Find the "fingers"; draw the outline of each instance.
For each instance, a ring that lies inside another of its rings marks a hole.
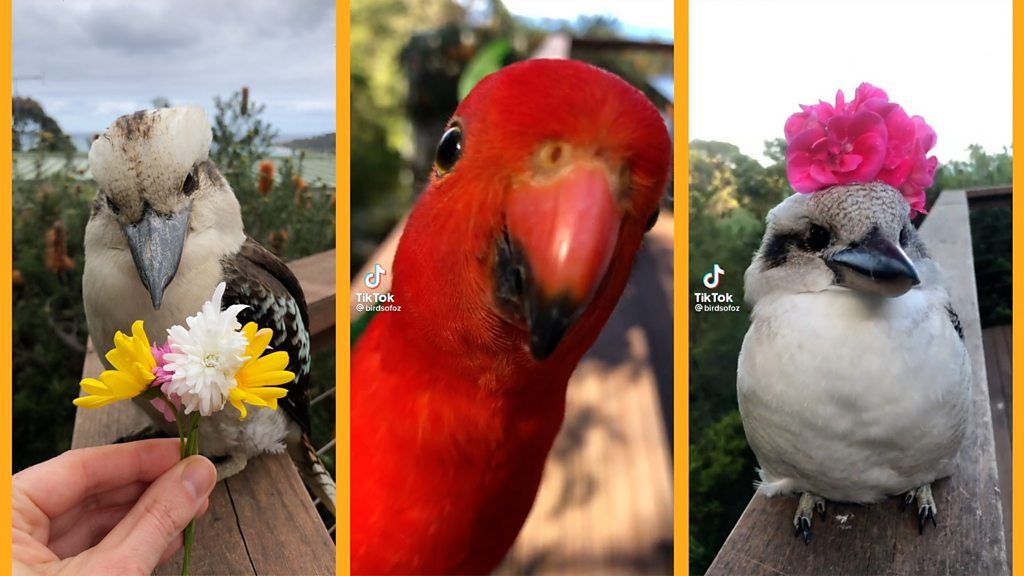
[[[204,509],[216,480],[216,472],[212,462],[201,456],[192,456],[175,466],[152,484],[122,521],[118,523],[94,550],[108,558],[116,558],[120,565],[138,568],[148,573],[152,571],[170,549],[176,550],[175,544],[180,541],[180,534],[191,519]]]
[[[110,530],[120,522],[132,508],[132,504],[124,504],[119,506],[115,506],[89,511],[80,516],[77,522],[72,525],[62,534],[51,539],[48,545],[51,551],[59,558],[64,559],[78,554],[98,544]]]
[[[58,517],[50,519],[49,540],[51,544],[72,531],[80,529],[83,524],[87,524],[96,512],[111,508],[124,508],[125,513],[134,504],[149,486],[149,482],[136,482],[88,497],[77,505]],[[109,525],[100,535],[105,535],[116,523]],[[90,545],[97,543],[98,539]]]
[[[58,558],[66,558],[80,553],[100,543],[109,532],[124,519],[148,485],[144,485],[138,488],[134,497],[130,499],[130,491],[118,489],[119,494],[108,499],[108,504],[102,507],[96,507],[81,512],[73,523],[69,524],[61,534],[52,536],[48,546]],[[209,504],[208,498],[202,504],[195,518],[201,518],[207,511]],[[169,551],[165,553],[168,557],[182,545],[180,535]],[[138,485],[132,485],[133,489]],[[161,564],[166,560],[162,559]]]
[[[180,443],[178,439],[168,438],[141,441],[74,450],[15,474],[13,478],[13,491],[25,496],[49,518],[54,518],[68,511],[87,497],[136,482],[151,482],[172,467],[180,459]]]

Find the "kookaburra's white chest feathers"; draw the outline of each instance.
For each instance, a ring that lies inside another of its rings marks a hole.
[[[765,493],[811,492],[831,500],[866,503],[902,492],[951,474],[966,428],[969,409],[969,365],[964,346],[950,326],[950,318],[937,294],[915,289],[898,298],[868,297],[842,287],[818,292],[784,296],[759,303],[744,341],[738,368],[738,399],[748,440],[758,457]]]

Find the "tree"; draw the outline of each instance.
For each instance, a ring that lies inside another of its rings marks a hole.
[[[13,119],[12,123],[13,151],[27,151],[31,150],[49,152],[73,153],[75,148],[69,136],[64,133],[57,122],[46,113],[41,105],[32,98],[15,96],[12,100]]]

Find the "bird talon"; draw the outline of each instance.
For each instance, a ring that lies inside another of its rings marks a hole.
[[[811,523],[809,518],[803,517],[799,517],[796,523],[795,530],[795,537],[801,537],[807,546],[811,539]]]
[[[912,500],[916,500],[918,508],[917,514],[919,535],[923,535],[925,525],[928,520],[932,521],[933,527],[937,527],[937,508],[931,490],[930,485],[926,484],[909,492],[905,502],[909,503]]]
[[[810,493],[805,492],[800,497],[796,513],[794,517],[795,536],[803,538],[805,544],[809,544],[811,539],[811,523],[814,510],[818,510],[823,521],[824,521],[825,503],[824,499]]]

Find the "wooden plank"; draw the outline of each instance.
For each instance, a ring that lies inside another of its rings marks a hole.
[[[518,539],[497,574],[671,574],[673,547],[672,467],[667,431],[671,429],[671,412],[661,409],[666,400],[671,405],[672,371],[672,313],[671,281],[672,275],[672,220],[669,214],[651,231],[635,265],[630,283],[604,330],[573,375],[568,390],[566,418],[548,461],[537,500]]]
[[[210,498],[210,505],[206,514],[196,525],[195,543],[192,554],[191,573],[199,575],[210,574],[253,575],[257,574],[246,551],[246,543],[242,536],[238,521],[228,493],[228,484],[231,480],[217,484]],[[176,576],[181,574],[184,553],[179,552],[153,573],[158,576]]]
[[[276,574],[333,575],[335,571],[335,548],[330,536],[318,515],[308,513],[311,505],[308,494],[289,457],[285,454],[263,456],[251,462],[241,474],[225,481],[234,507],[234,512],[246,544],[247,551],[257,574]]]
[[[993,424],[993,434],[995,447],[1003,514],[1004,537],[1007,548],[1008,564],[1012,572],[1012,411],[1011,352],[1012,326],[998,326],[982,330],[986,368],[989,379],[989,393]]]
[[[939,513],[937,529],[929,526],[923,536],[918,535],[915,516],[909,511],[900,512],[896,497],[870,507],[830,503],[826,521],[814,521],[814,539],[809,546],[793,536],[792,520],[797,500],[792,497],[765,498],[760,493],[753,498],[707,573],[711,575],[887,574],[967,574],[1006,575],[1008,571],[992,423],[974,277],[966,198],[963,191],[944,191],[922,227],[922,233],[933,256],[945,269],[953,304],[960,315],[974,375],[971,413],[972,425],[958,458],[958,471],[950,478],[934,483],[933,491]]]
[[[336,277],[336,250],[329,250],[290,262],[289,266],[301,283],[306,300],[310,319],[309,331],[312,337],[314,350],[333,346],[335,337]]]
[[[334,545],[298,475],[294,466],[286,455],[264,455],[249,462],[244,471],[218,484],[211,496],[209,512],[197,523],[196,546],[193,552],[193,574],[334,574]],[[77,409],[71,448],[108,444],[147,428],[150,418],[133,402],[121,402],[98,410]],[[289,264],[302,284],[310,308],[311,328],[325,334],[334,332],[334,250],[298,260]],[[90,340],[83,368],[83,377],[96,377],[104,368]],[[180,552],[156,574],[180,574],[182,553]]]

